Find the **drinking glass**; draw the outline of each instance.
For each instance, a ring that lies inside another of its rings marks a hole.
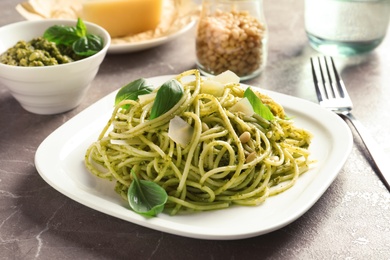
[[[390,13],[390,0],[305,0],[305,26],[310,45],[315,49],[322,53],[332,55],[347,56],[365,53],[369,52],[376,48],[384,40],[388,28]]]

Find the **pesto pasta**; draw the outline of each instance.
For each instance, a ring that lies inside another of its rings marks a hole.
[[[135,171],[141,179],[152,181],[164,188],[168,195],[168,201],[164,207],[173,215],[188,210],[200,211],[226,208],[235,204],[249,206],[259,205],[269,197],[281,193],[294,185],[301,174],[307,171],[311,165],[309,147],[312,137],[310,132],[295,126],[293,120],[287,118],[282,107],[269,97],[254,90],[255,95],[269,108],[273,115],[273,120],[268,120],[256,113],[249,115],[233,108],[244,96],[245,89],[238,83],[225,84],[219,97],[201,90],[205,80],[201,77],[198,70],[190,70],[176,76],[176,80],[183,86],[183,94],[176,104],[165,113],[153,119],[149,118],[154,101],[153,97],[134,100],[122,100],[115,107],[111,116],[96,142],[92,143],[86,152],[85,165],[90,172],[99,177],[116,181],[115,191],[127,201],[127,192],[132,181],[131,171]],[[173,119],[179,117],[190,131],[179,129],[178,133],[184,132],[189,133],[189,141],[184,144],[177,143],[169,132]]]

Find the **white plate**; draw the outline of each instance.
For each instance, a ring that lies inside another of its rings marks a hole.
[[[236,206],[228,209],[190,214],[172,216],[160,213],[157,217],[148,219],[129,210],[127,204],[114,192],[114,183],[94,176],[86,170],[83,163],[85,151],[96,139],[109,118],[113,109],[115,92],[111,93],[82,112],[57,129],[44,140],[37,150],[35,158],[36,168],[44,180],[55,189],[72,199],[91,208],[115,217],[149,228],[177,235],[195,238],[224,240],[246,238],[261,235],[281,228],[294,221],[306,212],[322,195],[333,181],[344,164],[352,148],[352,135],[347,125],[336,115],[311,102],[270,91],[262,91],[284,106],[288,115],[293,116],[297,126],[306,128],[315,135],[310,149],[313,157],[319,161],[315,167],[300,177],[296,185],[282,194],[269,198],[262,205],[255,207]],[[173,76],[162,76],[149,79],[155,84],[161,84]]]
[[[196,22],[196,20],[192,20],[186,25],[182,27],[182,28],[167,35],[152,39],[138,42],[120,43],[112,43],[108,49],[108,53],[112,54],[117,53],[128,53],[140,51],[159,46],[175,39],[189,30],[193,27]]]

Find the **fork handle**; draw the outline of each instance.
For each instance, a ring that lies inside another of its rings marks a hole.
[[[373,162],[377,168],[377,173],[379,177],[388,190],[390,191],[390,171],[389,158],[385,158],[384,152],[378,144],[363,125],[350,113],[344,114],[339,114],[350,121],[355,128],[361,139],[365,145],[371,157]]]

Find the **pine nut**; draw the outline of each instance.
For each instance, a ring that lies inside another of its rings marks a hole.
[[[257,155],[256,156],[256,152],[253,152],[249,154],[246,159],[246,163],[249,163],[256,159]]]
[[[242,143],[247,143],[251,138],[251,134],[247,131],[243,132],[240,136],[239,139],[241,142]]]

